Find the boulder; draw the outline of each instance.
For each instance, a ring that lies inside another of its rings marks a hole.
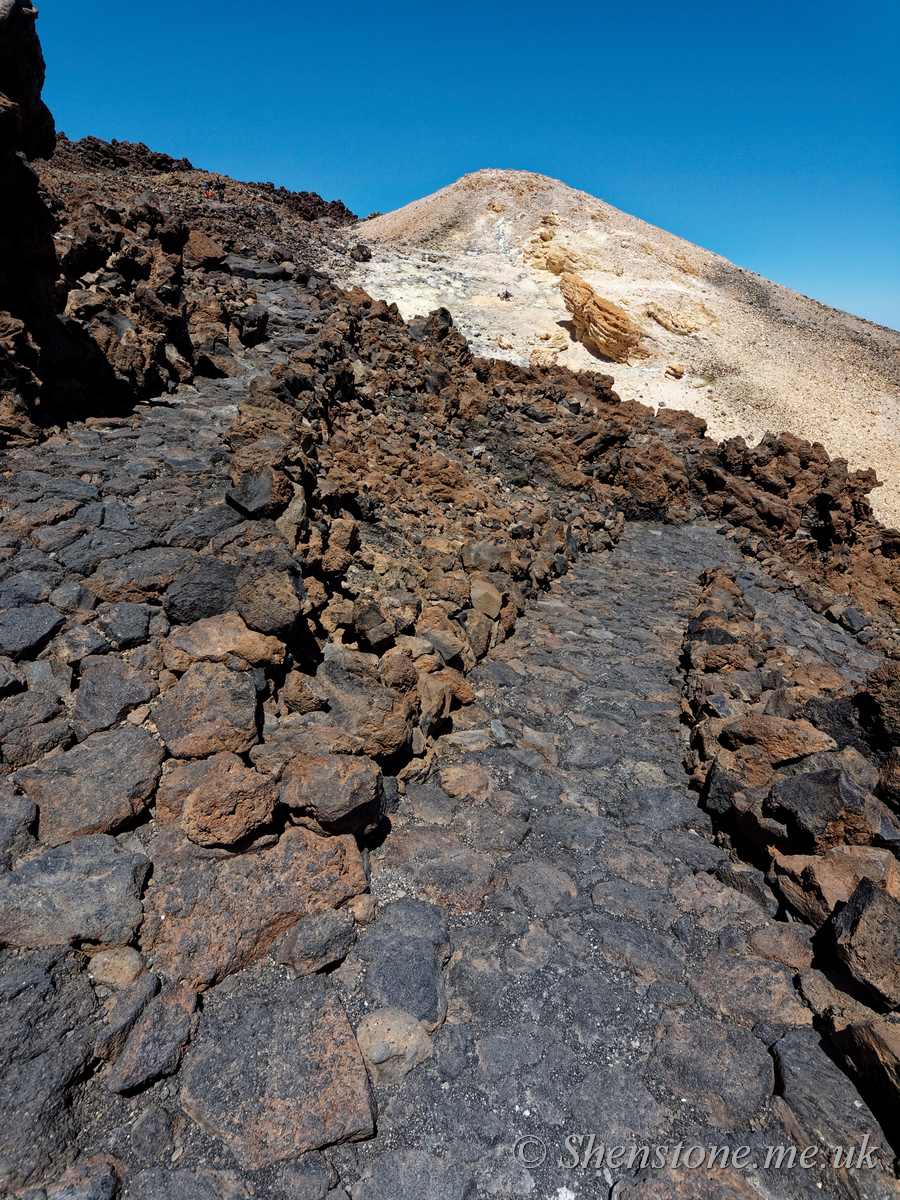
[[[310,913],[335,907],[369,889],[356,841],[350,836],[322,837],[303,827],[289,827],[277,842],[240,855],[204,848],[191,843],[175,830],[165,830],[151,844],[155,886],[148,891],[141,937],[142,949],[152,953],[153,966],[174,981],[202,988],[260,959],[278,939]]]
[[[158,694],[159,688],[152,678],[121,659],[110,656],[90,656],[82,660],[80,685],[77,692],[73,720],[76,736],[81,742],[91,734],[106,729],[122,721],[132,709],[149,701]]]
[[[77,838],[65,845],[50,849],[0,877],[0,943],[22,948],[63,945],[84,941],[113,946],[130,943],[142,918],[141,892],[151,864],[145,855],[124,851],[113,838],[103,834]]]
[[[384,815],[385,803],[381,768],[369,757],[321,753],[317,755],[297,756],[290,761],[281,776],[278,794],[279,801],[293,810],[311,813],[324,828],[332,832],[352,832],[362,834],[376,828]]]
[[[236,672],[221,664],[201,662],[190,667],[177,684],[164,694],[154,713],[156,725],[171,754],[180,758],[202,757],[224,751],[243,753],[258,741],[256,685],[249,674]]]
[[[576,274],[565,272],[560,276],[560,290],[567,309],[572,315],[577,339],[605,357],[617,362],[627,363],[631,358],[646,357],[648,353],[641,343],[643,331],[621,308],[599,296],[587,282]]]
[[[230,992],[218,988],[207,999],[200,1028],[186,1056],[181,1075],[181,1104],[186,1113],[209,1133],[223,1141],[243,1169],[256,1170],[293,1160],[307,1151],[373,1135],[375,1109],[363,1060],[351,1027],[336,997],[314,976],[292,981],[261,973]]]
[[[39,813],[38,835],[42,841],[54,846],[88,834],[112,832],[122,827],[144,808],[159,779],[163,750],[156,740],[144,730],[126,726],[119,729],[92,734],[72,749],[15,772],[13,778],[17,786],[38,805]]]
[[[288,967],[296,975],[311,974],[343,960],[355,942],[357,936],[355,920],[349,911],[325,909],[308,915],[278,943],[273,953],[276,962]]]
[[[223,663],[235,657],[246,667],[279,665],[284,659],[284,645],[276,638],[266,636],[250,629],[235,611],[222,614],[199,620],[192,624],[172,631],[166,640],[163,649],[168,669],[185,671],[192,662],[202,661]]]
[[[850,844],[900,848],[900,824],[884,804],[859,786],[841,770],[825,771],[802,774],[775,782],[762,806],[766,816],[783,825],[788,831],[791,847],[799,852],[823,852],[837,845]]]
[[[822,926],[837,906],[847,902],[862,879],[868,877],[886,889],[895,899],[900,900],[900,865],[892,851],[866,846],[834,846],[821,855],[778,855],[773,863],[774,884],[790,906],[815,928]]]
[[[0,1005],[4,1014],[0,1027],[0,1074],[5,1082],[0,1092],[0,1188],[7,1196],[43,1179],[71,1155],[69,1147],[81,1128],[75,1090],[87,1071],[92,1055],[93,1031],[91,1026],[96,1006],[93,991],[74,954],[56,948],[19,952],[0,950]]]
[[[158,788],[156,802],[156,819],[161,826],[178,821],[188,839],[203,845],[230,845],[240,840],[270,819],[278,796],[278,789],[270,779],[247,767],[236,754],[223,752],[202,760],[183,763],[167,774]]]
[[[833,917],[831,923],[838,955],[854,978],[867,987],[881,1003],[892,1009],[900,1007],[900,901],[869,878],[863,878],[846,903]]]

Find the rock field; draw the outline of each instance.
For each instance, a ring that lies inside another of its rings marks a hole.
[[[896,1200],[900,1061],[900,533],[875,521],[867,496],[876,480],[794,434],[714,442],[696,414],[621,398],[609,373],[481,356],[443,304],[409,314],[344,278],[373,260],[364,229],[339,201],[229,180],[205,198],[206,173],[142,146],[51,137],[32,8],[0,2],[0,428],[0,1195],[33,1200],[481,1200],[496,1197],[724,1200]],[[595,304],[583,325],[625,337],[619,316]]]

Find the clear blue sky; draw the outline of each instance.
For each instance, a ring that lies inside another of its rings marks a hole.
[[[133,0],[114,6],[106,0],[37,0],[48,75],[44,96],[66,134],[141,141],[207,169],[339,198],[359,214],[391,210],[483,167],[516,168],[548,174],[805,294],[896,329],[900,321],[900,7],[895,0],[759,0],[755,3],[577,0],[556,7],[531,0],[444,4],[347,0],[334,7],[277,0],[254,4],[232,0]]]

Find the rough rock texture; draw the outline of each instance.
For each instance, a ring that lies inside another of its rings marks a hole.
[[[569,1130],[621,1146],[744,1141],[764,1163],[768,1145],[870,1145],[880,1165],[785,1173],[718,1168],[700,1187],[681,1165],[631,1170],[625,1186],[640,1194],[786,1197],[897,1195],[884,1134],[897,1099],[897,1045],[890,955],[898,898],[890,663],[899,655],[896,535],[874,523],[866,496],[875,481],[796,437],[714,443],[692,415],[621,400],[609,375],[478,357],[443,306],[405,323],[396,307],[329,283],[321,267],[349,245],[364,266],[367,246],[297,197],[229,180],[207,200],[190,165],[133,145],[63,143],[42,177],[57,218],[65,352],[41,354],[40,398],[67,419],[4,451],[0,549],[0,961],[14,1091],[2,1103],[2,1189],[66,1196],[346,1198],[559,1195],[615,1184],[560,1167]],[[16,372],[31,371],[25,323],[3,335]],[[522,1136],[539,1137],[547,1156],[522,1159]]]
[[[560,279],[560,289],[567,308],[572,313],[576,338],[601,355],[615,362],[627,362],[630,358],[643,356],[647,353],[641,345],[642,330],[621,308],[597,295],[587,282],[575,274],[563,273]]]

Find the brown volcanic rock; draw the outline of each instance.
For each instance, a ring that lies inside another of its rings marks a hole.
[[[202,760],[184,763],[166,775],[157,791],[156,819],[160,825],[179,821],[185,836],[202,846],[228,845],[240,840],[271,817],[279,793],[272,781],[245,766],[237,755],[225,751]]]
[[[164,695],[153,716],[170,752],[179,758],[201,757],[223,751],[244,752],[258,741],[256,689],[252,679],[221,664],[201,662],[192,666],[177,684]]]
[[[776,885],[788,903],[815,927],[819,927],[830,917],[836,905],[845,905],[863,878],[871,878],[896,899],[900,900],[900,865],[892,851],[869,846],[837,845],[819,855],[781,855],[774,860],[773,869]]]
[[[280,936],[310,912],[334,907],[368,889],[362,863],[354,838],[348,835],[324,838],[303,827],[289,827],[276,844],[236,855],[197,847],[173,829],[158,836],[149,849],[154,865],[154,884],[145,903],[146,918],[142,931],[142,948],[152,952],[154,967],[172,979],[203,988],[261,958]]]
[[[297,756],[290,761],[282,774],[278,794],[279,801],[292,809],[311,813],[322,825],[331,831],[364,833],[376,828],[384,814],[384,797],[381,768],[371,759],[366,757],[323,753],[317,755]]]
[[[188,1116],[227,1145],[241,1167],[252,1171],[295,1159],[307,1151],[373,1135],[375,1107],[360,1049],[342,1007],[319,979],[309,977],[291,981],[258,973],[233,990],[218,987],[207,1000],[200,1029],[186,1057],[181,1078],[181,1104]]]

